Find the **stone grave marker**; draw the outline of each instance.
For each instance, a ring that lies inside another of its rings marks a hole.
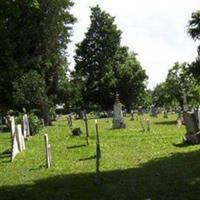
[[[11,161],[13,161],[18,153],[21,152],[19,150],[17,138],[16,133],[14,133],[12,141],[12,148],[11,157]]]
[[[11,135],[13,138],[15,131],[15,120],[14,116],[12,116],[9,118],[10,120],[9,119],[10,123]]]
[[[121,128],[125,128],[124,120],[122,110],[122,105],[119,99],[119,95],[117,94],[116,93],[116,98],[114,106],[113,119],[113,127],[114,129]]]
[[[48,141],[48,134],[45,134],[44,137],[45,145],[46,159],[47,168],[51,168],[52,166],[52,160],[51,151],[51,147]]]
[[[27,114],[24,114],[23,117],[23,122],[22,120],[23,128],[23,134],[24,138],[26,138],[30,137],[30,129],[29,122]]]
[[[22,134],[22,128],[21,124],[19,124],[15,127],[16,139],[17,137],[18,148],[21,153],[23,150],[25,150],[25,145],[24,136]]]

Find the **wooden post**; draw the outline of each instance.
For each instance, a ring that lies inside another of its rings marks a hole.
[[[47,168],[50,168],[52,165],[52,161],[51,158],[52,160],[51,155],[51,147],[49,143],[48,145],[48,136],[46,133],[44,136],[45,144],[46,156]]]
[[[150,120],[148,119],[146,120],[147,126],[147,131],[150,132]]]
[[[84,113],[84,118],[86,133],[86,142],[88,146],[89,144],[89,135],[88,124],[87,115],[85,111]]]
[[[100,184],[100,168],[99,170],[100,166],[100,163],[101,153],[99,139],[99,133],[97,120],[95,120],[96,134],[96,176],[95,180],[96,184]]]

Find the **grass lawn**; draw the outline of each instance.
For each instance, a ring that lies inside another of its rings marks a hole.
[[[12,164],[7,153],[10,148],[10,135],[8,132],[0,133],[0,200],[107,200],[143,200],[147,199],[156,200],[195,200],[200,199],[200,145],[189,146],[182,144],[182,137],[185,132],[184,127],[177,129],[174,121],[176,116],[170,116],[167,120],[160,116],[157,118],[150,118],[152,122],[151,132],[141,132],[140,121],[130,121],[130,117],[125,119],[127,125],[127,129],[117,130],[111,130],[112,119],[99,119],[100,138],[102,157],[100,162],[101,176],[101,184],[97,186],[94,182],[95,176],[95,130],[94,119],[89,120],[90,140],[90,145],[86,146],[84,122],[80,120],[74,121],[75,126],[82,128],[83,132],[82,137],[72,137],[68,127],[66,117],[62,118],[51,127],[45,128],[37,135],[26,141],[26,150],[18,155]],[[44,145],[44,133],[48,133],[51,146],[54,165],[53,169],[46,169]]]

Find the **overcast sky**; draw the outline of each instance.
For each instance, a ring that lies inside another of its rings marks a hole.
[[[169,68],[173,66],[174,62],[190,62],[194,60],[197,55],[197,50],[198,42],[194,42],[187,33],[187,25],[192,13],[200,8],[200,0],[122,0],[74,0],[75,5],[73,7],[71,11],[79,21],[74,25],[73,30],[72,42],[69,47],[70,63],[71,63],[70,68],[73,68],[74,64],[73,57],[75,49],[75,44],[83,40],[84,34],[90,25],[90,7],[99,4],[100,7],[111,15],[116,17],[115,22],[120,30],[122,31],[122,37],[121,44],[129,47],[131,51],[138,53],[137,57],[149,77],[148,84],[148,88],[153,88],[159,83],[165,80]]]

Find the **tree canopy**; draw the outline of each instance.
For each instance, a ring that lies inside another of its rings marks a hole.
[[[130,53],[127,47],[121,47],[120,44],[121,32],[114,23],[114,18],[104,11],[103,12],[98,5],[95,7],[91,8],[91,17],[90,15],[91,24],[82,42],[77,45],[75,60],[76,64],[75,69],[76,78],[83,82],[82,94],[85,105],[95,104],[99,105],[104,109],[112,109],[116,92],[118,92],[122,101],[126,107],[130,107],[136,100],[139,94],[144,90],[145,86],[144,82],[147,78],[146,74],[137,60],[134,54]]]
[[[61,83],[66,77],[67,65],[68,65],[65,54],[71,33],[72,25],[75,21],[75,19],[69,11],[70,7],[74,4],[69,0],[51,0],[53,1],[45,0],[36,0],[26,1],[28,0],[13,1],[1,0],[0,5],[1,9],[0,14],[0,51],[1,55],[0,62],[0,104],[1,108],[13,108],[17,100],[15,98],[24,99],[18,95],[21,94],[26,93],[26,88],[21,84],[28,84],[22,80],[27,80],[27,77],[34,72],[34,74],[39,82],[45,84],[41,84],[41,89],[47,97],[49,102],[55,102],[59,99],[57,97]],[[16,94],[16,86],[20,86],[17,91],[17,97]],[[33,97],[29,96],[26,96],[27,100]],[[33,92],[32,95],[39,95]],[[44,104],[47,101],[43,101]],[[35,84],[39,87],[40,85]]]

